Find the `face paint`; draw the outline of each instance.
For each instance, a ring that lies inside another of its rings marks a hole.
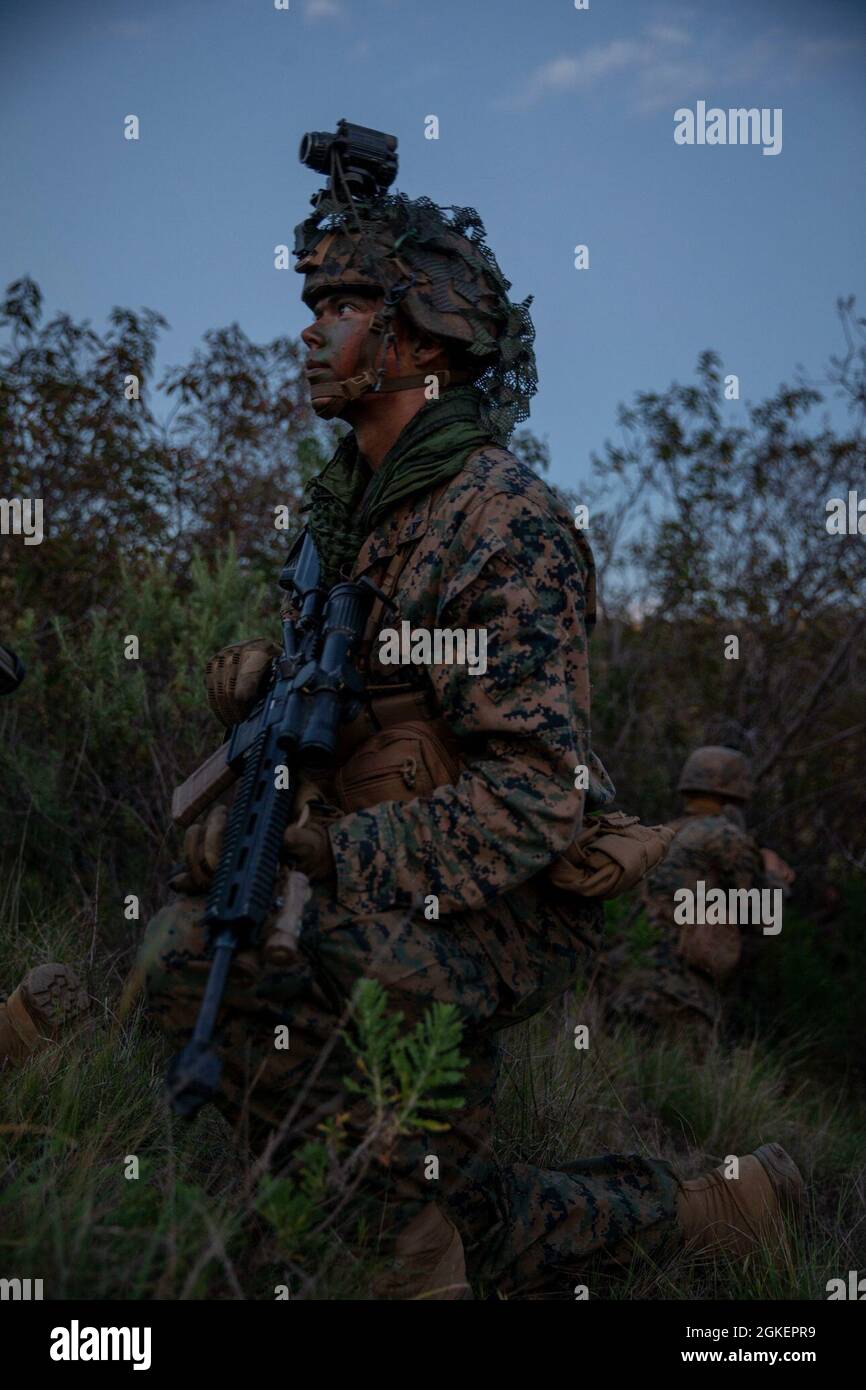
[[[308,350],[306,369],[308,380],[324,379],[342,381],[357,374],[362,346],[366,339],[372,315],[382,302],[381,297],[354,296],[345,293],[325,296],[317,303],[317,320],[302,331],[301,336]],[[312,406],[317,413],[328,413],[334,397],[320,397]],[[354,403],[348,402],[338,413],[342,415]]]

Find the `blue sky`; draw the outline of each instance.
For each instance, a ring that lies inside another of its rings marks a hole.
[[[741,382],[742,397],[757,399],[801,365],[816,372],[839,344],[835,297],[856,292],[864,312],[864,224],[866,4],[829,0],[728,0],[726,4],[593,0],[585,13],[566,0],[294,0],[277,12],[272,0],[83,0],[14,5],[0,7],[4,78],[0,104],[5,170],[0,185],[3,281],[30,273],[45,291],[46,307],[103,322],[113,304],[155,307],[170,321],[160,363],[183,362],[206,329],[237,320],[256,341],[300,330],[307,320],[295,272],[273,269],[273,247],[288,242],[319,180],[296,161],[299,136],[308,129],[331,129],[340,116],[398,135],[403,191],[478,208],[516,298],[533,293],[540,379],[530,424],[552,444],[554,482],[578,488],[591,451],[614,433],[617,402],[688,376],[701,349],[714,346]],[[784,147],[774,158],[751,146],[685,147],[673,143],[674,110],[700,100],[722,107],[782,107]],[[140,116],[141,140],[123,139],[123,119],[130,112]],[[573,269],[573,247],[589,244],[590,270]],[[424,139],[424,117],[439,116],[440,140]]]

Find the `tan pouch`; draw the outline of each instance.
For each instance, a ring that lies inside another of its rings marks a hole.
[[[730,976],[739,962],[742,951],[742,934],[737,924],[710,924],[702,923],[682,926],[678,947],[678,953],[688,965],[709,975],[719,984],[723,984]]]
[[[665,825],[643,826],[637,816],[629,816],[622,812],[612,812],[595,816],[578,835],[567,851],[550,865],[546,872],[547,878],[557,889],[585,897],[609,899],[623,894],[640,882],[665,856],[675,833],[673,829]]]
[[[454,783],[461,772],[456,742],[444,722],[408,721],[382,730],[363,742],[334,776],[336,800],[344,813],[367,808],[386,801],[406,802],[418,797],[429,797],[437,787]]]
[[[224,726],[229,727],[244,720],[250,712],[263,679],[274,657],[280,655],[282,649],[268,638],[257,638],[236,643],[224,648],[208,661],[205,679],[207,700],[212,713]]]

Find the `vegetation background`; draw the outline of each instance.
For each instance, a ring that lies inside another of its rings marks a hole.
[[[290,1179],[251,1165],[221,1120],[207,1110],[191,1128],[170,1122],[160,1091],[166,1051],[136,1010],[122,1016],[118,1004],[146,920],[161,902],[179,844],[167,820],[171,790],[220,740],[203,699],[205,661],[224,644],[275,629],[275,581],[287,538],[273,526],[276,505],[296,510],[304,480],[326,460],[335,436],[306,407],[295,342],[252,343],[237,325],[209,333],[191,363],[153,380],[160,315],[117,308],[103,331],[60,314],[46,320],[38,286],[25,279],[8,287],[0,316],[0,429],[3,496],[43,498],[47,538],[39,547],[5,536],[0,551],[0,638],[23,657],[29,672],[19,694],[0,703],[0,989],[11,990],[29,966],[52,958],[76,964],[88,982],[94,1008],[73,1039],[0,1076],[0,1259],[6,1273],[43,1278],[52,1297],[270,1298],[284,1284],[295,1298],[368,1296],[376,1245],[340,1200],[362,1173],[337,1133],[323,1133]],[[593,643],[594,739],[627,808],[649,821],[672,817],[677,770],[695,744],[735,736],[754,759],[758,788],[750,824],[798,873],[784,928],[737,978],[727,1037],[701,1062],[671,1046],[646,1051],[627,1027],[611,1035],[601,1025],[592,960],[575,995],[530,1024],[506,1033],[497,1143],[502,1156],[552,1164],[578,1154],[634,1148],[671,1157],[685,1176],[772,1138],[788,1145],[812,1182],[807,1228],[782,1272],[757,1259],[736,1267],[640,1266],[604,1278],[607,1297],[824,1297],[826,1280],[866,1266],[866,1080],[861,1029],[866,1003],[862,940],[866,902],[865,538],[827,533],[826,502],[866,483],[866,326],[851,300],[840,303],[840,351],[819,383],[797,376],[768,400],[736,409],[725,400],[718,359],[705,352],[690,383],[642,395],[621,411],[613,441],[569,500],[589,503],[603,610]],[[362,1076],[379,1078],[378,1127],[429,1123],[428,1101],[445,1075],[459,1091],[454,1018],[430,1017],[425,1037],[412,1042],[392,1032],[374,992],[359,999],[352,1033]],[[647,927],[634,901],[612,904],[607,929],[640,951]],[[514,446],[540,472],[547,468],[547,446],[525,430]],[[411,1101],[397,1065],[402,1047],[418,1073]],[[593,1048],[574,1052],[573,1023],[590,1023]],[[740,660],[723,659],[724,636],[739,635]],[[139,636],[140,659],[124,659],[126,635]],[[140,1158],[139,1181],[124,1177],[127,1155]],[[127,375],[139,377],[139,400],[124,399]]]

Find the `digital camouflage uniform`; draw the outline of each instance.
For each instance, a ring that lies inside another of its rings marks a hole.
[[[592,767],[600,800],[608,783],[589,746],[589,689],[586,643],[586,596],[594,591],[591,553],[545,484],[504,450],[491,448],[475,455],[460,475],[436,493],[405,503],[367,540],[354,572],[379,582],[396,548],[409,553],[396,595],[400,616],[416,627],[488,628],[488,670],[474,676],[466,666],[431,666],[428,671],[440,710],[468,753],[460,780],[425,800],[386,803],[347,815],[330,831],[337,871],[336,894],[317,886],[304,914],[298,969],[269,971],[254,951],[237,957],[223,1015],[226,1091],[236,1108],[246,1093],[252,1114],[276,1124],[327,1041],[359,976],[379,979],[410,1025],[433,999],[458,1004],[465,1020],[464,1055],[469,1056],[465,1104],[448,1134],[406,1143],[392,1165],[392,1181],[404,1206],[444,1195],[464,1239],[471,1272],[519,1289],[541,1283],[557,1268],[578,1273],[590,1254],[636,1233],[651,1244],[671,1234],[676,1186],[665,1164],[634,1156],[611,1155],[551,1171],[520,1164],[497,1170],[490,1158],[498,1031],[537,1012],[573,985],[599,930],[599,907],[589,902],[563,911],[549,902],[536,873],[569,844],[581,814],[582,793],[573,789],[576,763]],[[176,1046],[188,1037],[207,970],[201,922],[203,899],[186,898],[166,907],[149,925],[147,946],[152,1006]],[[310,1099],[310,1110],[347,1108],[340,1079],[351,1069],[347,1052],[338,1049]],[[427,922],[419,902],[427,894],[438,895],[441,918]],[[440,1156],[440,1183],[422,1178],[427,1151]],[[291,1049],[274,1051],[276,1023],[289,1024]],[[369,677],[377,683],[396,669],[379,667],[374,644]]]
[[[590,548],[548,486],[504,448],[493,443],[472,451],[457,474],[388,508],[366,537],[348,576],[383,584],[390,573],[398,612],[378,626],[409,622],[412,628],[487,629],[487,672],[455,664],[426,667],[431,704],[458,741],[461,771],[456,781],[416,800],[384,802],[343,815],[329,830],[337,883],[315,885],[303,913],[297,964],[278,971],[257,950],[236,957],[220,1019],[224,1109],[234,1117],[244,1104],[258,1126],[276,1125],[306,1085],[308,1121],[353,1108],[342,1082],[353,1063],[341,1043],[311,1085],[309,1077],[361,976],[378,980],[410,1028],[433,1000],[457,1004],[464,1024],[465,1108],[455,1111],[447,1133],[398,1142],[389,1164],[369,1179],[380,1210],[377,1229],[398,1230],[430,1199],[443,1203],[462,1234],[470,1277],[489,1279],[511,1292],[550,1287],[564,1293],[594,1255],[621,1256],[634,1238],[653,1252],[671,1243],[677,1186],[667,1164],[634,1155],[608,1155],[547,1170],[527,1164],[496,1165],[490,1153],[500,1031],[536,1013],[575,984],[587,949],[597,945],[601,910],[587,899],[556,905],[542,884],[541,871],[569,845],[580,826],[585,793],[575,790],[575,766],[586,764],[596,805],[608,803],[614,792],[590,745],[587,633],[594,617],[594,572]],[[179,898],[149,924],[144,950],[152,1009],[176,1047],[188,1038],[207,973],[200,898]],[[380,665],[376,640],[370,645],[368,679],[376,687],[404,681],[409,668]],[[290,1028],[290,1050],[274,1050],[274,1026]],[[439,1181],[424,1179],[424,1157],[439,1157]],[[436,894],[439,920],[426,920],[422,900]],[[438,407],[433,401],[406,428]]]
[[[657,939],[640,953],[640,960],[630,964],[631,948],[622,946],[610,953],[606,967],[618,982],[611,992],[609,1006],[612,1014],[700,1043],[708,1041],[722,1020],[723,988],[707,973],[689,965],[678,949],[683,927],[674,922],[675,894],[680,888],[694,891],[702,879],[707,889],[761,889],[775,884],[765,873],[760,848],[741,822],[738,808],[729,807],[717,814],[691,813],[669,824],[677,831],[665,859],[643,883],[641,893],[646,914]],[[721,925],[714,930],[727,933],[761,933],[761,925]]]

